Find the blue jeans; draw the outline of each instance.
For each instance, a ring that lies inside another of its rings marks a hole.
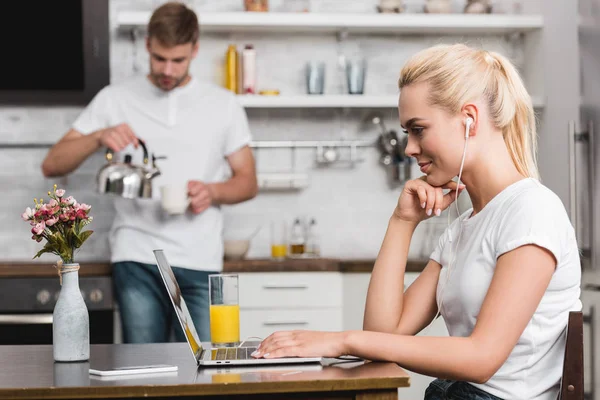
[[[500,398],[490,394],[466,382],[437,379],[432,381],[426,390],[424,400],[502,400]]]
[[[119,306],[124,343],[154,343],[169,342],[172,328],[174,331],[176,340],[182,342],[185,338],[169,296],[156,265],[133,262],[119,262],[112,265],[113,283],[115,291],[115,296]],[[177,267],[173,267],[173,271],[201,341],[210,341],[210,325],[208,283],[208,275],[212,272],[191,270]]]

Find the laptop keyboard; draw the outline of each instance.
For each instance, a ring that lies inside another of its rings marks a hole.
[[[241,360],[252,359],[251,354],[258,348],[254,347],[228,347],[230,348],[225,348],[211,349],[211,360]]]

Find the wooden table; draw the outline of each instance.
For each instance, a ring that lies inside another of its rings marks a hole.
[[[209,368],[198,369],[187,343],[166,343],[162,344],[133,344],[91,345],[90,362],[78,363],[54,363],[52,356],[52,346],[0,346],[0,399],[35,399],[150,398],[199,397],[203,399],[325,399],[386,400],[397,399],[397,388],[409,386],[409,375],[394,363],[344,362],[329,366],[322,366],[318,364],[286,366],[241,367],[225,369]],[[99,378],[89,374],[89,367],[108,363],[117,366],[169,363],[178,366],[178,371],[170,373]]]

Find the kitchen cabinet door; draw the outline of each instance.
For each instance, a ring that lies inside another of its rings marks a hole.
[[[239,300],[241,309],[272,309],[342,307],[342,274],[338,272],[269,272],[267,273],[239,273]]]
[[[244,309],[240,310],[240,332],[242,340],[251,337],[257,337],[263,339],[276,331],[299,330],[342,331],[342,312],[341,308],[320,308],[318,309]]]
[[[343,322],[344,330],[362,330],[364,312],[367,292],[371,274],[369,273],[343,273]]]

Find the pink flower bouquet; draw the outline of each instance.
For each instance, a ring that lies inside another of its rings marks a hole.
[[[22,216],[23,220],[28,221],[32,227],[32,238],[38,242],[46,239],[46,244],[33,258],[39,257],[46,252],[58,255],[64,264],[74,263],[74,252],[93,234],[91,230],[83,231],[84,227],[93,221],[93,217],[88,215],[92,207],[83,203],[79,204],[72,196],[65,197],[65,189],[59,189],[54,185],[53,191],[48,193],[50,201],[45,204],[43,199],[34,199],[35,205],[34,209],[27,207]]]

